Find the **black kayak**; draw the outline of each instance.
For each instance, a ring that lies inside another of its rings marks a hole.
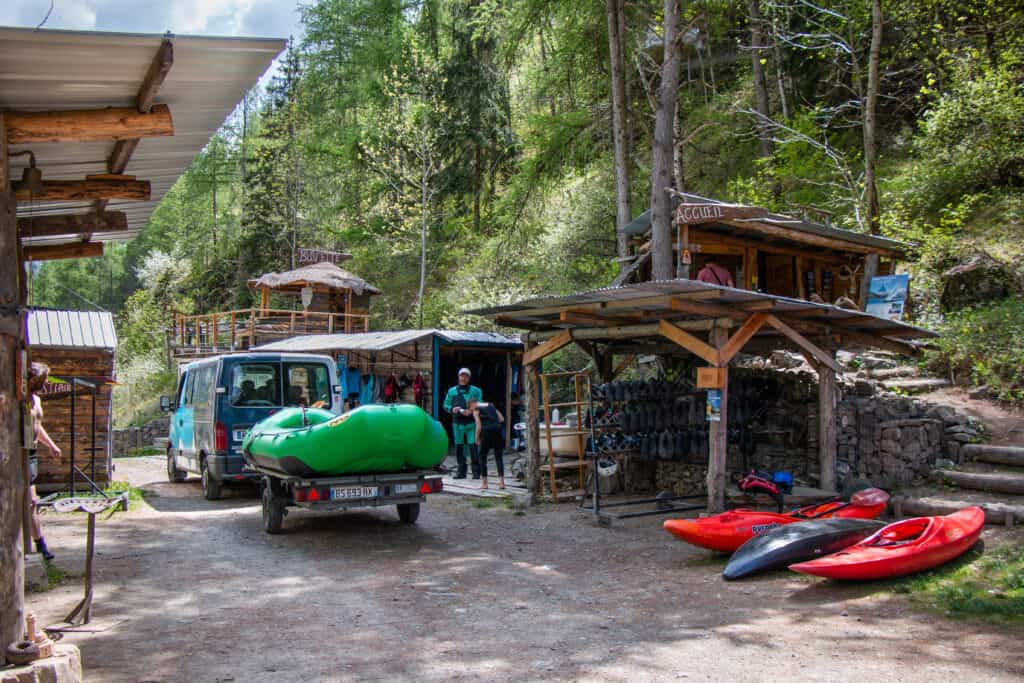
[[[761,571],[784,568],[791,564],[817,558],[837,552],[866,538],[886,525],[881,521],[855,518],[831,518],[819,520],[814,520],[781,526],[749,539],[733,554],[723,572],[723,577],[727,580],[739,579]]]

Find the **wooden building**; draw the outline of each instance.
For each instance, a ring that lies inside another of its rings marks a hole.
[[[28,275],[33,261],[101,256],[106,242],[130,239],[140,233],[158,203],[286,45],[281,39],[194,37],[0,27],[0,204],[0,490],[0,555],[12,561],[0,562],[0,642],[9,643],[21,638],[23,626],[22,553],[31,552],[26,503],[27,459],[20,418],[26,380]]]
[[[473,375],[473,384],[480,387],[486,400],[494,403],[504,412],[509,423],[513,422],[513,405],[522,391],[521,367],[523,346],[518,336],[494,333],[428,329],[344,334],[301,336],[259,346],[259,351],[324,353],[336,359],[340,371],[353,370],[363,377],[374,376],[378,382],[392,375],[401,379],[399,401],[418,404],[448,427],[451,419],[441,408],[446,390],[456,383],[458,370],[463,367],[469,368]],[[418,376],[424,384],[419,400],[413,386]]]
[[[111,466],[109,445],[112,413],[111,404],[115,367],[116,336],[111,313],[104,312],[33,309],[28,316],[29,357],[32,362],[41,362],[49,366],[51,380],[41,394],[44,413],[44,427],[63,453],[60,460],[54,460],[44,447],[39,455],[38,491],[64,490],[68,488],[72,463],[101,487],[110,481]],[[76,489],[88,488],[82,478],[76,478]]]
[[[248,281],[249,288],[259,292],[260,302],[258,307],[194,315],[174,314],[171,321],[170,344],[175,358],[192,360],[202,357],[252,348],[264,344],[300,335],[369,332],[370,299],[381,291],[353,273],[329,262],[322,262],[279,273],[267,273]]]
[[[909,245],[884,237],[845,230],[767,211],[759,207],[728,204],[690,194],[679,194],[677,198],[673,247],[678,278],[695,278],[710,259],[728,271],[736,287],[781,296],[833,303],[842,296],[856,302],[861,298],[868,256],[876,256],[879,262],[876,275],[892,274],[898,261],[905,260]],[[633,248],[632,261],[614,285],[650,280],[650,211],[646,211],[625,227]]]

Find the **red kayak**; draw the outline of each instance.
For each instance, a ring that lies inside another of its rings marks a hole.
[[[984,511],[978,507],[969,507],[946,516],[918,517],[890,524],[864,540],[835,554],[802,563],[790,565],[790,569],[802,573],[838,579],[878,579],[902,576],[931,569],[962,555],[977,542],[984,524]]]
[[[802,507],[787,513],[762,512],[748,509],[739,509],[704,518],[668,520],[664,522],[665,530],[683,541],[715,551],[732,553],[750,538],[780,526],[808,520],[836,517],[874,519],[886,509],[888,494],[878,489],[866,489],[853,494],[849,502],[836,500]]]

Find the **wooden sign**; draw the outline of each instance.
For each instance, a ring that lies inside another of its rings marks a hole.
[[[768,213],[765,209],[758,207],[705,203],[684,203],[677,206],[675,218],[677,224],[696,225],[731,220],[765,217]]]
[[[301,266],[327,262],[332,263],[336,265],[344,261],[352,258],[351,254],[340,252],[298,247],[296,250],[296,262],[297,266]]]
[[[699,367],[697,370],[697,389],[719,389],[724,388],[726,379],[725,368],[711,367]]]

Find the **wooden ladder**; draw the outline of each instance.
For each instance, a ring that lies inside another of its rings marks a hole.
[[[553,372],[540,374],[542,393],[542,420],[545,428],[547,449],[547,464],[540,467],[540,471],[549,473],[552,502],[571,500],[586,493],[585,485],[587,464],[585,458],[587,439],[591,432],[585,428],[585,417],[589,415],[590,385],[589,373],[583,372]],[[577,428],[573,431],[560,432],[558,436],[575,436],[577,462],[555,462],[555,455],[553,446],[552,411],[557,408],[575,408],[577,419]],[[552,403],[550,399],[550,382],[568,380],[576,400],[566,402]],[[559,494],[556,477],[559,471],[578,469],[578,489],[565,491]]]

